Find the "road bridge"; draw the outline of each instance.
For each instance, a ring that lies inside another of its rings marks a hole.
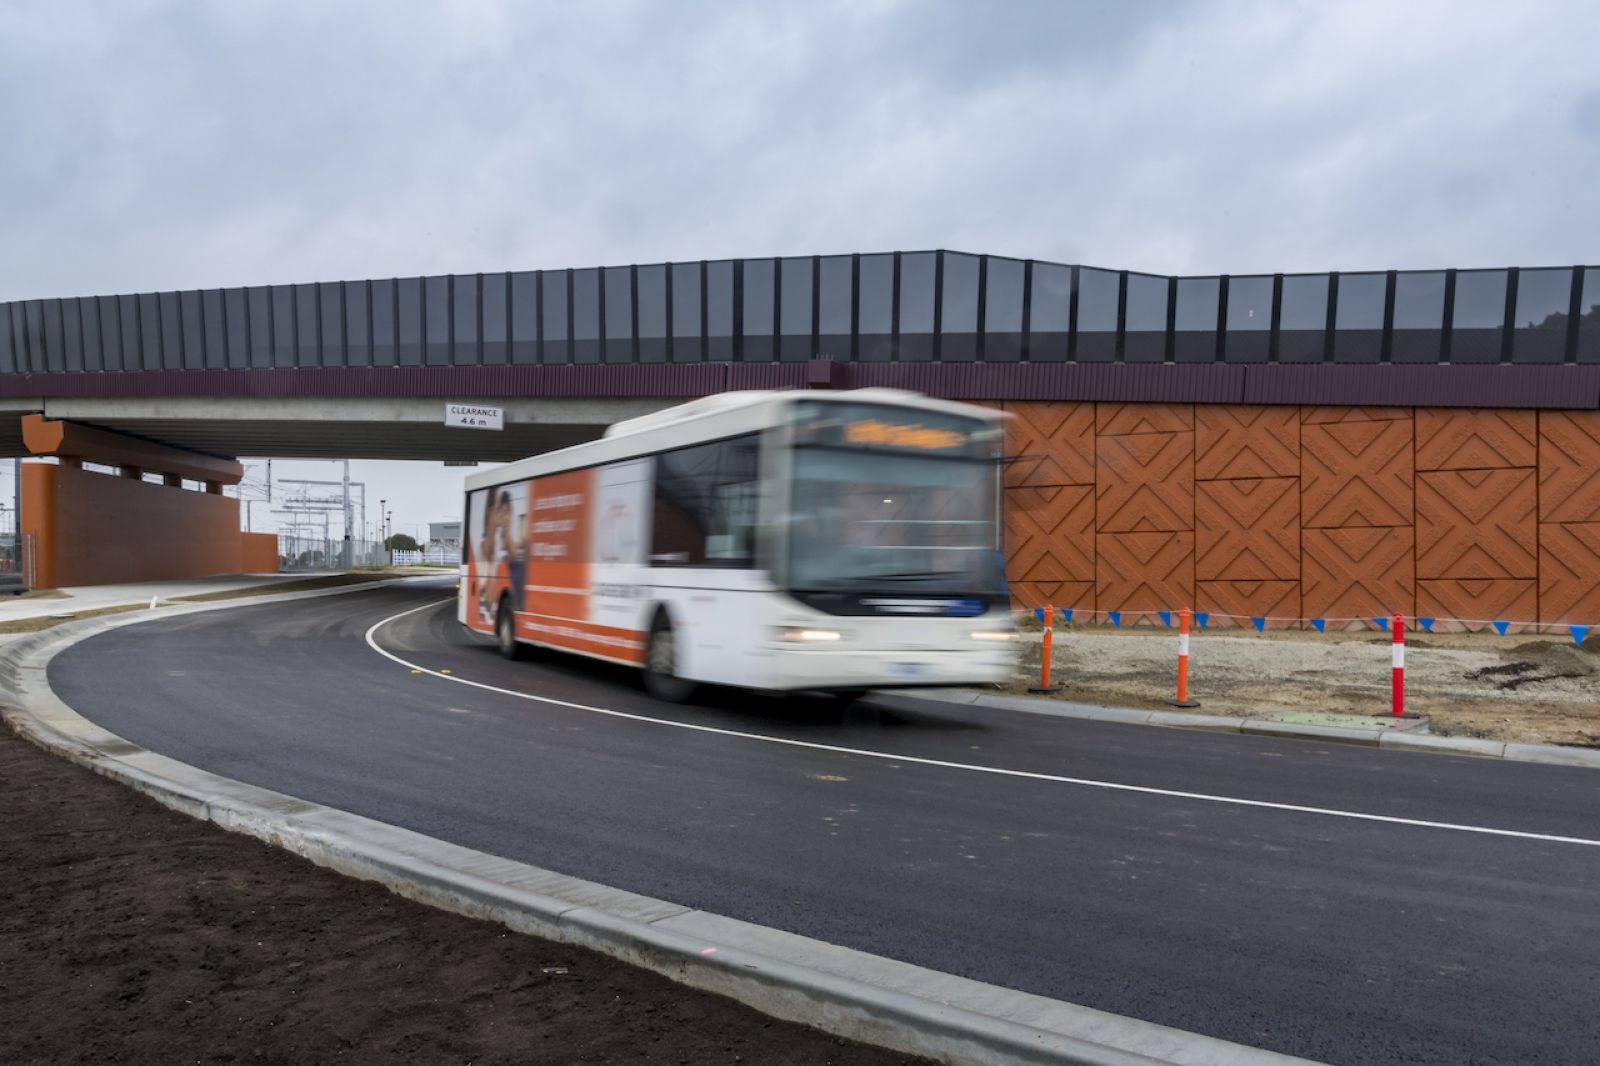
[[[1360,618],[1399,613],[1480,627],[1492,619],[1524,625],[1600,624],[1600,289],[1600,266],[1176,277],[944,250],[685,262],[12,301],[0,305],[0,454],[26,455],[21,419],[38,413],[205,455],[507,460],[591,438],[613,421],[693,397],[731,389],[888,386],[1001,406],[1016,416],[1007,488],[1009,570],[1016,602],[1138,618],[1185,605],[1222,620]],[[506,428],[494,433],[443,425],[446,402],[502,406]]]

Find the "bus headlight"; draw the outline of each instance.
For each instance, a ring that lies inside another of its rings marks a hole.
[[[975,631],[971,633],[971,638],[980,641],[1010,641],[1015,639],[1017,634],[1014,630],[992,630],[990,631]]]
[[[841,639],[842,635],[838,630],[807,627],[788,627],[778,630],[779,639],[786,642],[805,643],[835,642]]]

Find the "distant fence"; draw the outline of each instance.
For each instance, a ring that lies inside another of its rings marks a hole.
[[[345,569],[349,567],[389,565],[390,559],[381,542],[358,540],[345,541],[337,538],[303,537],[290,534],[279,534],[279,567],[285,571]]]
[[[444,565],[457,565],[461,562],[459,549],[443,548],[431,548],[426,550],[416,551],[395,551],[391,553],[394,565],[417,565],[421,564]]]

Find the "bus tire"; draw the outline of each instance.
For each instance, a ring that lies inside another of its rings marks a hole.
[[[497,648],[501,656],[509,660],[517,660],[524,657],[525,647],[515,636],[515,616],[509,595],[502,595],[497,610],[495,631]]]
[[[675,632],[666,611],[658,611],[652,624],[645,650],[645,657],[642,670],[644,687],[651,696],[667,702],[678,703],[686,701],[698,687],[696,683],[679,677],[676,672],[678,659]]]

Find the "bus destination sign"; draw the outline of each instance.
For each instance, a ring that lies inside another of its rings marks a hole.
[[[919,450],[941,451],[960,448],[968,443],[968,434],[956,430],[932,428],[919,424],[897,424],[874,419],[850,421],[845,426],[845,439],[852,444],[878,445]]]
[[[962,458],[997,458],[1004,435],[1000,425],[939,411],[898,408],[889,405],[810,401],[797,404],[795,444],[896,451]]]

